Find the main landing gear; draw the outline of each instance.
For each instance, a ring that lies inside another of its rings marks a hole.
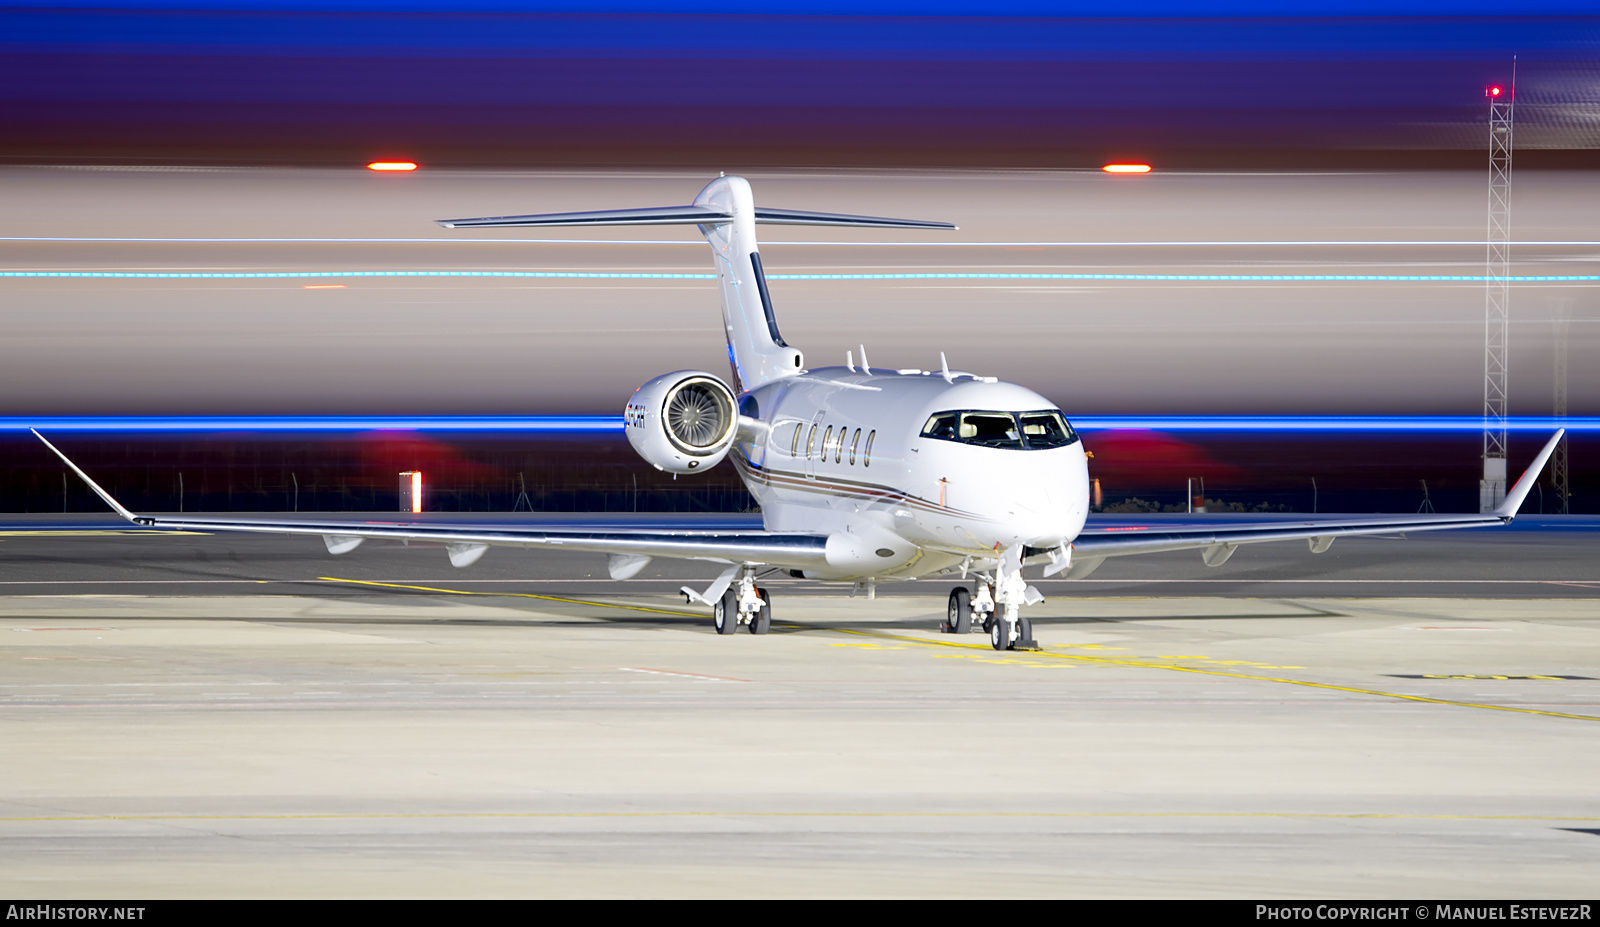
[[[1021,578],[1021,549],[1013,548],[1002,555],[994,575],[979,575],[975,594],[964,587],[953,588],[948,601],[947,616],[941,627],[942,632],[958,634],[971,633],[975,620],[989,636],[994,650],[1040,650],[1033,638],[1031,622],[1021,614],[1021,606],[1043,602],[1043,596]]]
[[[946,633],[965,634],[971,631],[973,609],[970,592],[964,587],[956,587],[949,596],[947,618],[941,629]]]
[[[713,604],[713,623],[718,635],[734,634],[742,624],[753,634],[768,634],[771,624],[770,596],[768,591],[755,585],[754,569],[742,570],[739,579],[730,585]]]

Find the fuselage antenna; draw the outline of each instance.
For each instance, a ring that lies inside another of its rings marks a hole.
[[[870,367],[864,345],[859,345],[860,351],[862,355],[862,371],[870,375]]]
[[[941,363],[941,371],[943,379],[948,383],[953,383],[953,379],[947,364],[945,353],[940,351]]]

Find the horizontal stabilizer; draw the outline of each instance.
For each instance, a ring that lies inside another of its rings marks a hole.
[[[714,224],[730,220],[731,216],[719,210],[697,205],[594,211],[566,213],[437,220],[437,224],[446,228],[499,227],[605,226],[703,224]]]
[[[731,221],[733,217],[728,213],[706,206],[686,205],[680,206],[530,215],[436,220],[444,228],[454,228],[671,225],[715,225]],[[943,222],[888,218],[756,207],[754,211],[756,224],[769,224],[871,228],[936,229],[957,229],[955,225]]]
[[[903,228],[956,230],[957,226],[951,223],[936,221],[887,218],[795,210],[777,209],[758,206],[754,210],[756,224],[859,227],[866,228]]]

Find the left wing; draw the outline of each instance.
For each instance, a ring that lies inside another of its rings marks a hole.
[[[1213,526],[1182,526],[1136,525],[1084,530],[1072,543],[1071,565],[1065,574],[1067,578],[1082,578],[1098,566],[1105,558],[1200,548],[1206,566],[1221,566],[1241,544],[1306,539],[1313,553],[1324,552],[1338,537],[1504,525],[1512,521],[1564,433],[1564,428],[1554,434],[1493,513],[1448,515],[1393,515],[1224,524]],[[1029,550],[1030,562],[1062,563],[1065,558],[1048,556],[1048,552]]]
[[[496,526],[337,520],[328,521],[166,516],[140,514],[129,511],[37,431],[32,432],[117,513],[131,523],[153,529],[311,535],[322,536],[330,553],[347,553],[369,538],[428,542],[445,545],[453,565],[463,567],[475,562],[490,546],[543,547],[613,554],[612,573],[617,579],[632,575],[651,557],[705,560],[726,563],[765,564],[790,569],[818,569],[828,567],[826,536],[782,533],[755,530],[627,529],[597,530],[591,527]]]

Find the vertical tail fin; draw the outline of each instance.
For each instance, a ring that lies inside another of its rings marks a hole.
[[[803,369],[803,354],[782,340],[761,262],[755,230],[756,215],[751,188],[745,178],[724,176],[710,183],[695,199],[695,205],[712,209],[729,217],[726,221],[698,226],[712,249],[720,289],[724,325],[736,391],[743,392],[770,381],[793,375]]]
[[[955,229],[948,223],[884,218],[756,207],[749,182],[738,176],[722,176],[708,184],[689,206],[630,209],[573,213],[438,220],[445,228],[655,225],[696,224],[712,248],[722,302],[723,319],[735,387],[741,393],[772,381],[802,372],[803,352],[786,344],[780,334],[755,235],[755,224],[771,224],[881,228]]]

